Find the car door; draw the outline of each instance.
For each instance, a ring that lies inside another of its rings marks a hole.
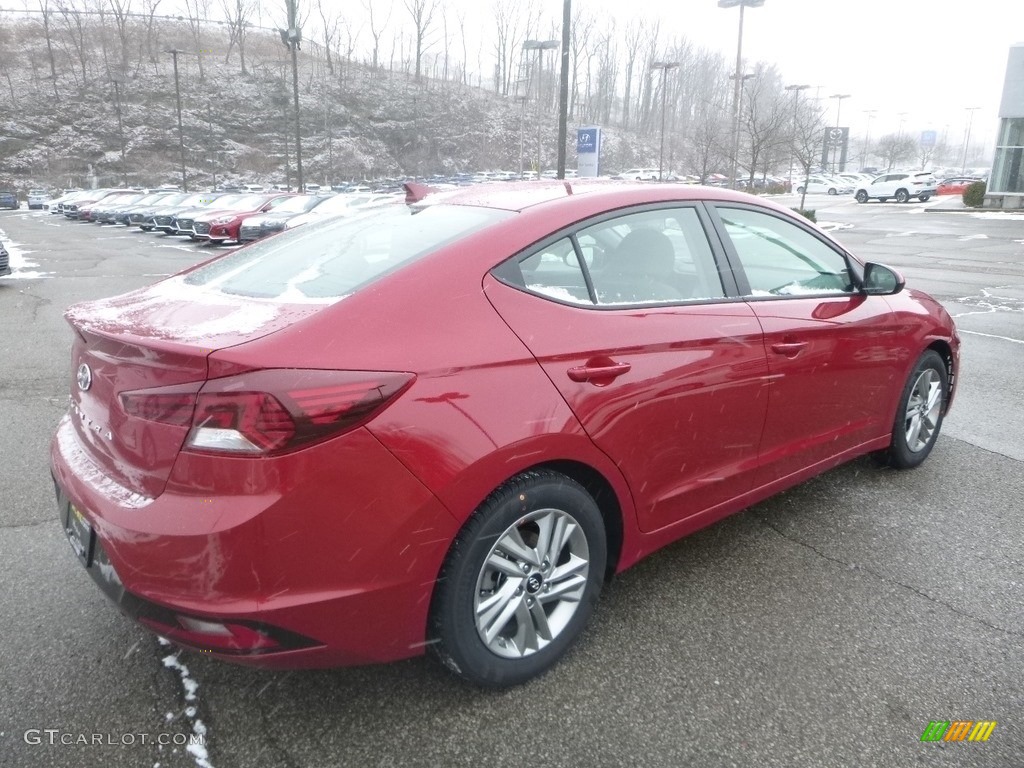
[[[708,213],[696,205],[660,207],[616,215],[564,232],[496,269],[484,287],[494,307],[536,358],[595,444],[619,466],[633,494],[641,530],[652,531],[721,504],[751,489],[767,405],[768,369],[760,326],[749,304],[738,299],[730,274],[721,274],[707,238]]]
[[[894,387],[898,387],[906,365],[905,352],[899,343],[899,326],[885,298],[861,293],[848,256],[823,236],[782,214],[733,204],[717,204],[713,209],[729,256],[737,270],[738,285],[762,326],[772,380],[767,417],[761,447],[758,486],[773,482],[854,451],[860,446],[891,431],[893,414],[885,411]]]

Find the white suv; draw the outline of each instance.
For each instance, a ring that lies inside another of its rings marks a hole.
[[[858,186],[855,195],[857,202],[864,203],[871,199],[877,199],[882,202],[886,202],[893,197],[897,202],[904,203],[915,197],[924,203],[937,193],[937,180],[931,172],[922,172],[898,172],[885,174],[877,177],[869,183]]]
[[[659,169],[655,168],[632,168],[624,171],[620,174],[621,178],[632,180],[658,180],[659,176]]]

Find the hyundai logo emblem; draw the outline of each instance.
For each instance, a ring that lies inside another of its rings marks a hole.
[[[92,382],[92,372],[88,364],[82,363],[77,370],[77,385],[81,391],[86,391],[90,389]]]

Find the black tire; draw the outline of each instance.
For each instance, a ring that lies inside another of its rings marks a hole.
[[[918,197],[921,202],[926,202],[930,199],[931,195],[922,195]]]
[[[934,350],[926,350],[916,363],[902,391],[894,421],[890,446],[876,457],[883,463],[898,469],[911,469],[923,463],[932,450],[940,432],[948,397],[948,374],[944,359]],[[927,434],[922,438],[920,432],[926,430]],[[919,431],[914,431],[915,420]],[[913,444],[911,435],[915,436]]]
[[[832,196],[837,195],[837,189],[835,188],[829,188],[827,194]]]
[[[216,246],[221,246],[226,241],[223,239],[211,239],[208,241],[211,245]]]
[[[149,232],[153,231],[153,227],[151,226],[140,226],[140,229],[145,232]]]
[[[521,684],[547,671],[564,655],[585,628],[597,601],[604,578],[607,553],[606,534],[601,514],[594,500],[581,485],[559,473],[548,470],[529,471],[509,480],[492,493],[467,521],[450,548],[435,589],[429,615],[430,651],[455,674],[482,687],[499,688]],[[561,537],[558,550],[541,546],[541,521],[550,531],[558,531],[561,524],[577,524]],[[516,535],[537,562],[533,565],[500,547]],[[492,602],[491,627],[478,628],[487,622],[485,606]],[[494,634],[489,641],[481,634],[490,628]],[[554,594],[565,595],[571,591],[573,596],[562,600]],[[542,617],[541,632],[534,616]],[[496,558],[503,568],[491,567]],[[531,634],[537,648],[529,648]]]
[[[889,198],[887,197],[880,197],[879,200],[881,203],[885,203],[887,202]]]
[[[910,198],[907,190],[901,189],[896,191],[895,198],[896,202],[900,203],[904,203],[908,202]]]
[[[856,201],[859,203],[865,203],[869,200],[868,195],[865,190],[858,190],[855,196]]]
[[[797,186],[796,192],[799,194],[803,194],[804,190],[805,189],[801,186],[799,186],[798,188]]]

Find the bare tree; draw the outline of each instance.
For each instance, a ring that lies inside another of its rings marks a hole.
[[[323,25],[326,64],[330,75],[336,74],[332,57],[332,47],[338,31],[339,19],[336,13],[333,9],[325,11],[323,0],[316,0],[317,4],[317,9]]]
[[[114,23],[114,27],[117,37],[119,53],[119,63],[116,69],[121,72],[127,72],[128,66],[130,35],[130,23],[132,0],[107,0]],[[101,16],[101,24],[103,19]]]
[[[53,49],[52,36],[50,25],[50,17],[49,0],[38,0],[41,14],[41,19],[46,43],[48,60],[50,71],[50,75],[54,84],[54,94],[57,98],[56,84],[57,80],[55,57]]]
[[[751,186],[762,158],[770,153],[774,147],[787,144],[787,129],[791,126],[792,117],[787,105],[780,75],[775,68],[759,64],[755,70],[755,77],[743,86],[746,95],[743,103],[742,126],[747,139],[748,162],[740,164],[748,168]]]
[[[379,66],[379,56],[380,40],[382,35],[390,22],[393,6],[390,0],[387,4],[386,13],[380,14],[379,7],[375,13],[375,6],[380,5],[373,0],[364,0],[364,6],[368,12],[370,31],[373,40],[372,61],[371,65],[373,70],[377,70]]]
[[[83,87],[87,82],[89,74],[89,63],[91,46],[87,44],[83,16],[72,0],[58,0],[57,7],[61,16],[61,21],[64,33],[63,38],[70,46],[74,58],[78,60],[81,76],[81,83]],[[74,76],[74,68],[72,64],[72,73]]]
[[[412,19],[414,27],[415,49],[415,79],[418,83],[421,78],[421,62],[424,51],[431,43],[426,38],[429,32],[437,6],[437,0],[402,0]]]
[[[624,41],[626,54],[624,75],[625,79],[622,115],[622,127],[627,130],[630,125],[632,92],[635,69],[641,42],[645,35],[645,25],[642,19],[638,21],[633,19],[626,28]]]
[[[256,0],[221,0],[223,9],[229,29],[229,37],[228,48],[225,58],[225,63],[229,63],[232,50],[237,46],[239,52],[241,72],[243,75],[247,74],[245,59],[245,45],[248,27],[251,23],[251,19],[256,9]]]
[[[196,50],[199,75],[199,81],[205,81],[205,74],[203,61],[206,55],[206,51],[203,46],[203,24],[208,17],[210,8],[210,0],[184,0],[187,15],[186,22]]]
[[[891,170],[896,165],[904,163],[913,159],[917,153],[918,148],[917,143],[911,136],[897,133],[884,136],[879,139],[876,146],[878,154],[887,165],[887,170]]]
[[[724,167],[727,161],[728,153],[723,143],[729,135],[729,117],[725,108],[718,105],[704,105],[696,114],[684,152],[684,160],[699,178],[701,184],[706,183],[711,174]]]
[[[144,0],[145,10],[145,53],[147,58],[151,64],[156,64],[157,60],[156,52],[154,50],[154,42],[156,35],[156,27],[155,23],[157,9],[163,0]],[[140,45],[139,67],[141,66],[142,58]]]
[[[819,161],[824,147],[826,126],[823,111],[817,103],[806,100],[797,105],[792,125],[791,148],[794,159],[801,171],[801,186],[803,190],[799,209],[804,210],[805,205],[807,182],[813,166]]]

